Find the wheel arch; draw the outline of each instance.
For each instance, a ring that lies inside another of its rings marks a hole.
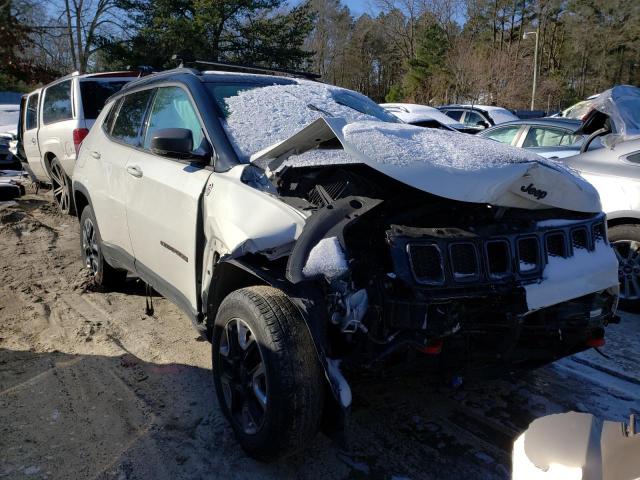
[[[86,206],[91,206],[91,201],[89,193],[87,189],[81,183],[77,182],[72,182],[72,193],[75,204],[76,210],[76,214],[79,221],[82,213],[82,212]]]
[[[607,215],[607,226],[610,228],[616,226],[628,224],[629,225],[640,225],[640,212],[631,210],[629,211],[621,211],[609,213]]]
[[[54,152],[50,151],[48,151],[43,154],[43,165],[50,179],[51,177],[51,163],[57,156]]]

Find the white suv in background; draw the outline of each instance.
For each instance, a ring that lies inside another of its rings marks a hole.
[[[70,192],[70,181],[79,147],[109,97],[118,91],[129,81],[139,76],[139,72],[125,71],[81,75],[75,72],[34,91],[24,97],[21,104],[18,132],[19,145],[18,151],[27,170],[34,181],[52,183],[55,202],[63,213],[73,213],[73,198]]]

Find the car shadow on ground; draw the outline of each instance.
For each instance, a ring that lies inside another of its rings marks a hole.
[[[188,365],[148,363],[127,352],[118,356],[77,355],[58,352],[40,353],[0,349],[0,410],[4,419],[0,428],[0,476],[15,478],[36,474],[53,478],[171,479],[176,478],[354,478],[508,478],[511,443],[532,419],[545,414],[585,408],[593,390],[549,366],[513,379],[474,384],[465,389],[437,388],[415,375],[388,379],[358,378],[353,383],[355,398],[346,451],[321,434],[300,453],[269,465],[250,460],[238,446],[215,401],[210,370]]]

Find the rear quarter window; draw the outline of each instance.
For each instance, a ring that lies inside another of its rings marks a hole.
[[[50,87],[45,90],[43,104],[43,110],[42,117],[45,124],[66,120],[73,118],[72,110],[71,91],[71,80],[61,82]]]
[[[107,99],[112,95],[118,92],[128,81],[85,80],[80,82],[80,90],[84,116],[85,119],[94,120],[98,117],[104,106]]]

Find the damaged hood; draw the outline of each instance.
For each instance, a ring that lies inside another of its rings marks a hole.
[[[518,208],[537,209],[553,207],[582,212],[600,212],[601,208],[599,197],[595,189],[580,176],[564,167],[525,150],[511,147],[490,140],[443,130],[427,129],[410,125],[373,121],[358,121],[349,123],[346,119],[320,117],[286,139],[251,156],[250,160],[274,169],[286,162],[288,166],[298,167],[344,163],[363,163],[401,182],[429,193],[454,200]],[[337,138],[344,150],[328,150],[318,149],[319,144]]]

